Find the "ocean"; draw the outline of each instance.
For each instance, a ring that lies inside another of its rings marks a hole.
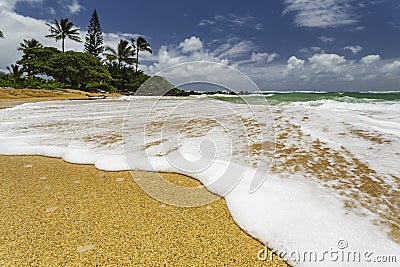
[[[243,230],[276,251],[286,252],[286,261],[297,266],[318,266],[315,261],[347,266],[358,265],[357,261],[351,259],[326,257],[325,251],[344,254],[355,251],[360,254],[359,267],[378,263],[380,256],[397,256],[400,263],[400,123],[400,92],[277,92],[272,91],[247,96],[205,95],[186,97],[122,97],[117,99],[66,101],[54,101],[27,103],[0,111],[0,155],[39,155],[62,158],[68,162],[80,164],[93,164],[99,169],[108,171],[129,170],[165,171],[184,174],[199,180],[210,191],[225,198],[232,217]],[[206,204],[216,198],[207,198],[202,202],[195,202],[189,197],[183,201],[152,195],[156,192],[147,192],[166,204],[190,207]],[[318,258],[310,260],[301,259],[302,252],[313,251]],[[191,189],[181,188],[192,194],[202,193]]]

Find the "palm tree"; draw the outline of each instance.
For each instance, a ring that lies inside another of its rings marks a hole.
[[[19,47],[17,48],[19,51],[23,51],[24,54],[23,59],[17,62],[18,63],[23,65],[23,70],[26,71],[29,77],[35,77],[35,68],[34,68],[32,63],[32,59],[27,61],[24,63],[21,62],[26,60],[26,58],[31,58],[31,56],[26,55],[29,54],[28,49],[39,48],[43,48],[43,46],[40,42],[35,39],[28,40],[24,39],[23,42],[21,42]]]
[[[59,24],[56,18],[55,21],[55,25],[52,25],[48,23],[45,24],[50,27],[50,30],[51,34],[47,35],[46,36],[46,37],[53,38],[57,41],[62,39],[62,50],[64,53],[64,43],[66,38],[68,38],[74,41],[78,42],[82,42],[79,35],[79,29],[77,28],[73,29],[74,25],[73,22],[69,21],[68,18],[62,18]]]
[[[23,74],[23,70],[19,68],[19,65],[15,64],[16,65],[12,64],[11,63],[11,68],[8,66],[7,65],[7,69],[10,73],[10,74],[15,80],[21,78]]]
[[[20,43],[20,47],[18,49],[19,51],[23,50],[22,51],[29,48],[43,47],[43,46],[40,42],[35,39],[28,40],[24,39],[22,43]]]
[[[118,45],[117,50],[117,51],[110,47],[106,47],[106,49],[104,49],[110,53],[103,53],[103,54],[109,62],[117,60],[118,64],[118,67],[121,69],[123,65],[121,64],[125,63],[129,65],[135,64],[136,60],[134,57],[135,53],[135,49],[131,45],[130,46],[128,41],[121,39]]]
[[[139,57],[139,51],[152,53],[152,49],[150,48],[150,44],[148,43],[146,39],[140,36],[135,43],[135,39],[131,39],[132,45],[137,51],[136,56],[136,72],[138,71]]]
[[[4,38],[3,32],[1,30],[0,33],[0,38]]]

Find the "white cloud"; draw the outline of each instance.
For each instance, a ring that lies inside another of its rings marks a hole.
[[[330,42],[334,42],[335,40],[335,38],[333,37],[319,36],[321,37],[317,37],[323,42],[326,43]]]
[[[351,7],[351,3],[355,0],[285,0],[283,4],[287,5],[282,14],[295,13],[294,24],[299,27],[320,27],[324,28],[329,27],[338,27],[338,26],[354,24],[357,20]]]
[[[262,30],[264,25],[265,24],[259,23],[255,24],[255,27],[253,27],[257,30]]]
[[[366,27],[364,26],[359,26],[354,29],[356,31],[361,31],[366,29]]]
[[[344,78],[342,78],[346,81],[350,81],[349,82],[354,80],[355,79],[352,75],[348,74],[345,74]]]
[[[9,11],[14,9],[16,4],[19,2],[24,2],[29,3],[33,5],[36,4],[41,3],[45,0],[0,0],[0,9],[7,9]]]
[[[301,67],[305,64],[305,60],[299,59],[295,56],[291,56],[287,61],[287,69],[290,70],[296,69]]]
[[[366,64],[368,65],[378,61],[381,59],[379,55],[370,55],[363,57],[360,61],[361,63]]]
[[[256,18],[248,14],[243,15],[239,15],[231,13],[228,14],[224,16],[220,15],[216,15],[213,19],[204,19],[199,22],[198,26],[214,26],[217,22],[221,24],[224,24],[232,29],[235,29],[239,27],[250,27],[259,30],[263,29],[263,24],[259,22],[258,23]]]
[[[141,69],[151,75],[158,74],[161,70],[163,75],[171,82],[176,85],[178,85],[189,79],[192,81],[202,81],[206,80],[211,81],[217,81],[226,80],[226,82],[235,83],[235,77],[224,77],[227,67],[224,65],[231,66],[229,60],[220,58],[213,53],[208,52],[203,49],[194,51],[191,53],[184,53],[180,45],[176,46],[170,45],[172,46],[161,46],[159,50],[155,53],[156,61],[149,65],[142,65]],[[200,63],[192,65],[184,65],[189,62],[201,62],[208,62],[221,63],[216,65],[204,63],[205,64]],[[178,67],[175,66],[184,64]]]
[[[185,41],[180,43],[179,47],[181,48],[184,53],[194,52],[202,49],[203,47],[202,41],[197,37],[193,36],[188,39],[185,39]]]
[[[154,56],[156,60],[152,64],[145,66],[142,65],[142,69],[150,74],[154,74],[166,68],[182,63],[194,61],[206,61],[217,62],[227,64],[229,64],[229,61],[225,59],[225,60],[221,59],[213,54],[203,50],[204,49],[192,51],[192,53],[187,53],[183,52],[180,45],[176,46],[161,46],[155,54]]]
[[[344,56],[340,56],[336,54],[316,54],[308,59],[309,63],[310,63],[312,68],[316,70],[316,72],[339,72],[342,70],[342,66],[346,63],[346,58],[345,60]]]
[[[25,39],[30,39],[35,38],[47,46],[53,46],[57,44],[53,40],[43,37],[49,33],[48,26],[45,25],[46,21],[35,19],[17,14],[10,9],[2,9],[0,12],[0,24],[5,37],[4,39],[0,40],[2,55],[0,58],[0,69],[5,69],[7,65],[13,64],[20,59],[21,53],[17,49],[20,43]],[[69,48],[70,42],[66,41],[66,46]]]
[[[314,46],[307,48],[303,48],[299,50],[300,53],[307,54],[314,54],[319,52],[323,53],[323,50],[319,47]]]
[[[381,71],[387,73],[389,73],[400,72],[400,60],[396,60],[390,63],[385,64],[382,68]]]
[[[371,55],[359,60],[350,60],[341,55],[318,52],[310,56],[303,58],[292,56],[285,61],[268,61],[268,56],[275,54],[265,52],[261,53],[251,52],[247,49],[237,49],[248,53],[247,59],[242,60],[235,57],[225,58],[221,56],[221,52],[242,47],[244,40],[236,43],[227,43],[211,51],[207,48],[188,54],[183,53],[179,45],[163,46],[156,54],[157,61],[148,66],[141,66],[147,73],[154,74],[161,70],[174,65],[194,61],[210,61],[224,64],[236,68],[250,77],[263,89],[273,90],[278,89],[289,90],[376,90],[380,88],[397,90],[400,70],[400,60],[380,60],[380,55]],[[189,67],[179,68],[179,71],[169,72],[167,77],[174,82],[178,82],[185,78],[194,80],[211,79],[224,75],[222,70],[199,66],[194,69]],[[254,44],[250,43],[246,46],[254,48]],[[372,61],[376,64],[366,64]],[[382,88],[382,84],[387,85]]]
[[[79,0],[72,0],[68,3],[66,3],[66,8],[69,12],[71,14],[77,14],[83,9],[85,8],[81,5],[80,6]]]
[[[266,52],[262,53],[257,53],[253,52],[251,56],[251,60],[254,62],[271,62],[275,60],[279,55],[275,52],[271,53],[271,54]]]
[[[198,25],[198,26],[202,26],[213,25],[216,23],[213,21],[208,19],[204,19],[200,21]]]
[[[249,53],[254,49],[254,45],[251,41],[247,41],[245,40],[233,45],[231,44],[223,44],[216,50],[220,52],[219,57],[222,58],[238,58],[244,56],[244,55]]]
[[[54,8],[52,7],[48,7],[47,9],[48,13],[54,16],[55,14],[56,16],[56,12]]]
[[[242,15],[244,16],[233,14],[229,14],[227,18],[226,16],[226,20],[230,22],[231,24],[239,26],[243,26],[247,24],[252,23],[256,20],[255,19],[253,16],[247,15]]]
[[[12,11],[14,10],[17,3],[28,3],[34,7],[39,7],[44,10],[46,10],[49,14],[54,15],[55,15],[55,11],[53,7],[47,7],[42,4],[47,0],[0,0],[0,9],[7,9],[8,11]],[[60,5],[64,6],[64,10],[68,12],[68,14],[73,14],[73,15],[77,14],[85,8],[80,4],[79,0],[59,0]]]
[[[358,53],[364,49],[361,46],[357,45],[355,46],[347,46],[342,49],[347,50],[348,50],[354,54],[354,55]]]

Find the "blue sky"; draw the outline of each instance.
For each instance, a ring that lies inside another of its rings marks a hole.
[[[81,36],[83,40],[93,9],[97,9],[105,36],[106,45],[115,46],[120,38],[131,39],[139,34],[147,38],[153,48],[154,54],[143,54],[143,71],[153,74],[174,64],[197,60],[206,60],[222,63],[236,68],[252,78],[261,89],[270,90],[341,90],[345,91],[364,90],[400,90],[400,2],[396,0],[367,1],[363,0],[314,0],[224,1],[147,1],[41,0],[0,0],[0,27],[6,38],[0,41],[0,51],[5,51],[0,60],[0,69],[14,62],[21,55],[15,48],[22,39],[37,38],[46,45],[59,46],[61,45],[43,37],[48,31],[44,23],[51,22],[54,18],[69,17],[82,31]],[[68,40],[65,48],[78,51],[82,50],[82,45]]]

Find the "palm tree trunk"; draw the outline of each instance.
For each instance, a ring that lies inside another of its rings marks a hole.
[[[62,39],[62,51],[65,52],[64,49],[64,43],[65,39]]]
[[[138,70],[138,64],[139,54],[139,50],[137,50],[137,53],[136,58],[137,56],[136,60],[137,58],[136,65],[136,69],[135,71],[137,74]]]

